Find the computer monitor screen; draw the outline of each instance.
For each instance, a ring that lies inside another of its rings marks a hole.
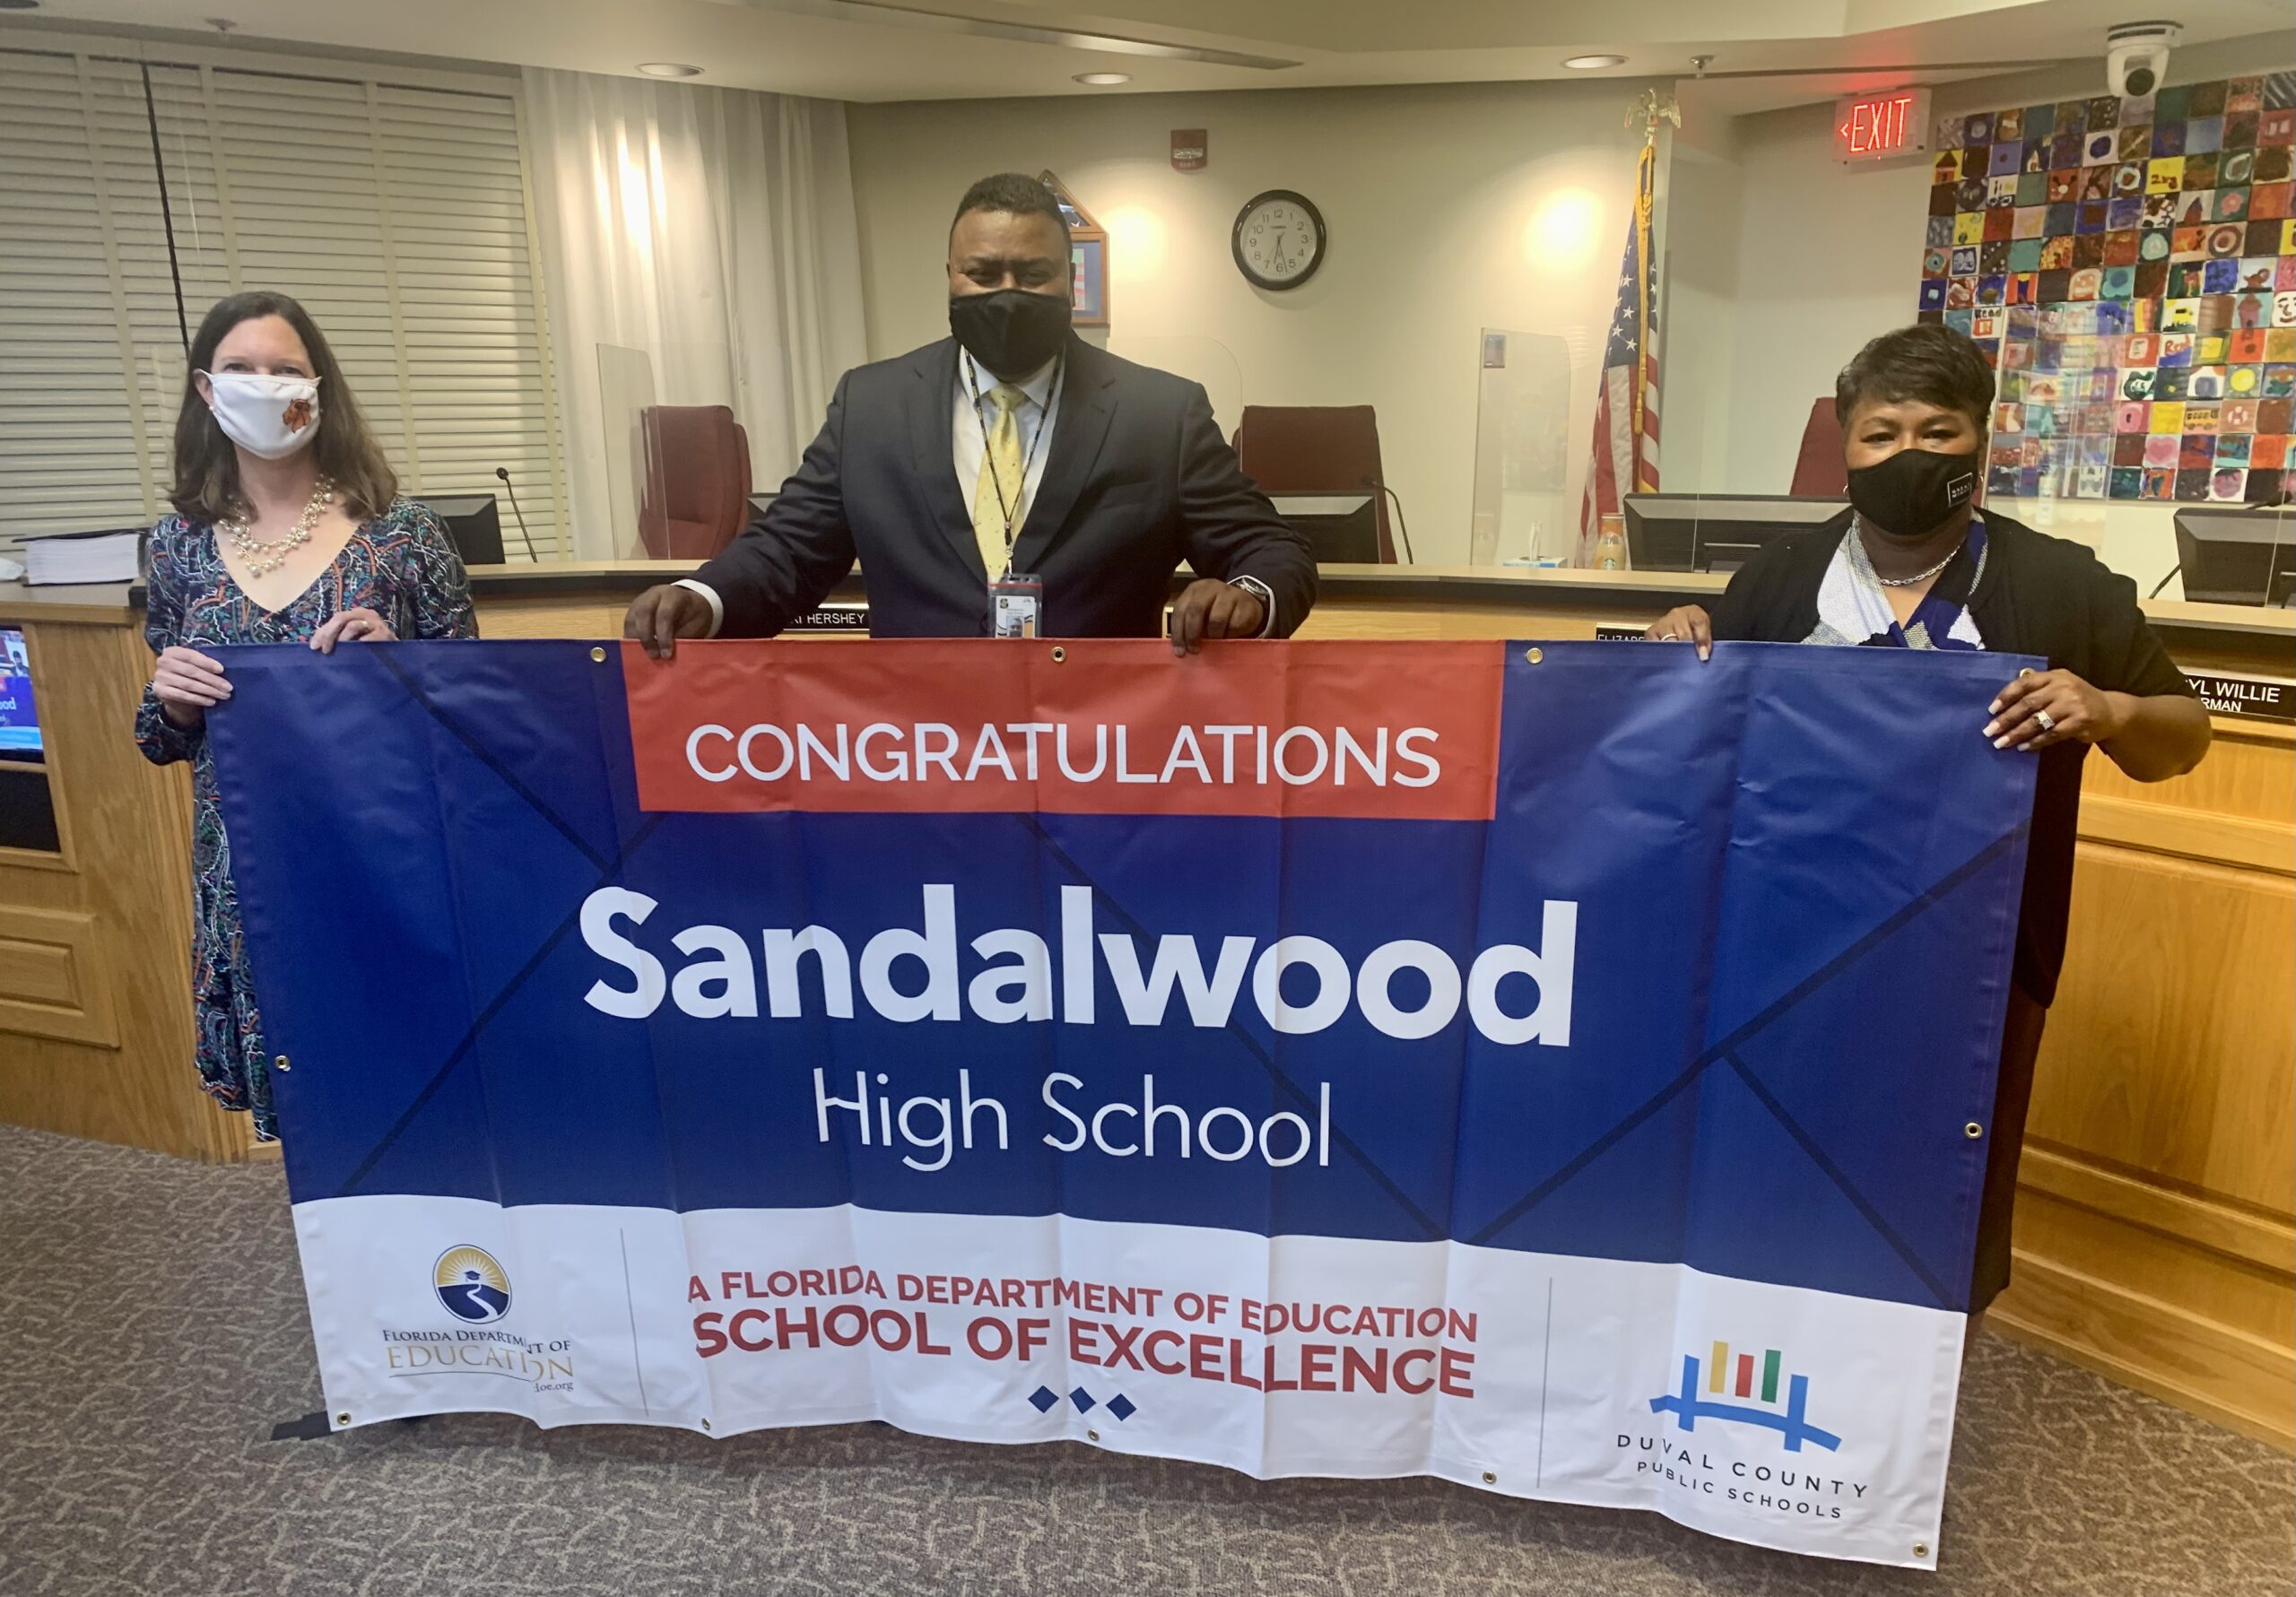
[[[443,520],[465,566],[500,564],[505,560],[498,501],[493,493],[426,496],[422,502]]]
[[[44,746],[35,706],[24,634],[18,629],[0,629],[0,759],[37,760],[43,757]]]
[[[2191,506],[2176,510],[2173,519],[2185,597],[2193,601],[2257,605],[2286,605],[2296,585],[2296,512],[2285,508]]]
[[[1771,539],[1846,525],[1851,508],[1839,499],[1759,495],[1630,494],[1623,500],[1630,564],[1637,570],[1733,572]]]
[[[1272,504],[1284,522],[1306,539],[1318,564],[1375,564],[1380,562],[1376,502],[1370,494],[1350,490],[1326,494],[1282,493],[1272,496]]]

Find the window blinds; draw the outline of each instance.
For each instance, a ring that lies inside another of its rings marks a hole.
[[[152,454],[155,392],[144,354],[154,340],[180,344],[138,71],[133,67],[61,55],[0,52],[0,552],[11,553],[27,532],[96,530],[149,524],[165,487],[165,454]]]
[[[6,393],[0,395],[0,535],[146,522],[163,507],[173,422],[184,378],[183,321],[193,332],[213,300],[243,289],[275,289],[301,300],[326,335],[407,494],[502,493],[494,468],[508,467],[541,558],[562,554],[563,467],[515,96],[242,68],[0,54],[0,324]],[[28,347],[70,368],[75,403],[67,409],[21,404]],[[53,208],[46,230],[17,239],[17,213]],[[517,520],[503,495],[505,550],[525,558]],[[19,319],[46,322],[58,335],[26,345]],[[17,147],[18,121],[38,130],[46,148],[28,153]]]

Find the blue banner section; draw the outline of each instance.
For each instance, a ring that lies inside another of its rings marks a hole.
[[[220,650],[236,693],[209,718],[269,1048],[293,1063],[275,1082],[296,1200],[393,1193],[694,1210],[825,1207],[1083,1217],[1679,1262],[1718,1274],[1956,1309],[1964,1306],[1995,1080],[2034,765],[1979,734],[2016,656],[1724,645],[1704,664],[1689,650],[1558,643],[1507,649],[1496,813],[1489,822],[1034,814],[648,813],[638,808],[620,656],[576,643],[444,643]]]

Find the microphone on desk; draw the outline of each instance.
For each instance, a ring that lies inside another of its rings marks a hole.
[[[531,562],[538,563],[538,558],[521,510],[517,500],[508,467],[498,465],[494,473],[506,489]]]
[[[1405,563],[1415,565],[1415,555],[1412,550],[1400,497],[1382,481],[1367,474],[1361,479],[1361,484],[1382,493],[1394,503],[1398,532],[1404,545]]]
[[[2161,580],[2146,596],[2148,600],[2157,598],[2165,588],[2181,571],[2180,560]]]

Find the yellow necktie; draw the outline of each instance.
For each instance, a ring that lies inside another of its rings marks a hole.
[[[989,429],[972,505],[973,527],[985,569],[991,582],[1004,576],[1010,560],[1007,545],[1008,508],[1016,509],[1025,485],[1025,473],[1015,409],[1026,398],[1021,388],[999,384],[986,395],[996,407],[996,414]],[[1017,517],[1010,522],[1017,529]]]

